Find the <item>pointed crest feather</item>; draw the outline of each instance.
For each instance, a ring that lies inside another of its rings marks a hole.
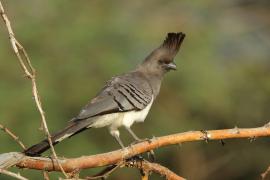
[[[185,34],[181,32],[177,32],[179,33],[168,33],[166,38],[161,46],[162,47],[174,52],[177,53],[185,37]]]

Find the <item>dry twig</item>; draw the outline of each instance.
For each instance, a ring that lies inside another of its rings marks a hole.
[[[9,135],[10,135],[13,140],[17,142],[17,144],[19,144],[22,148],[24,151],[26,148],[22,142],[20,141],[18,136],[17,136],[13,133],[12,132],[11,130],[10,130],[6,127],[1,124],[0,125],[0,129],[7,133]]]
[[[47,171],[43,171],[43,174],[44,180],[50,180],[49,175]]]
[[[238,128],[219,130],[210,130],[203,133],[200,131],[193,131],[158,137],[151,139],[151,142],[146,141],[133,145],[122,150],[118,150],[106,153],[88,156],[83,156],[78,158],[64,159],[58,160],[66,172],[71,172],[75,170],[89,168],[98,167],[115,164],[124,160],[132,157],[139,154],[158,148],[165,146],[177,144],[187,142],[199,141],[203,141],[207,138],[209,140],[233,139],[238,138],[262,137],[266,136],[270,136],[270,126],[266,125],[261,127],[255,128]],[[50,158],[34,157],[25,157],[21,162],[17,164],[18,167],[42,170],[53,171],[58,171],[60,170],[58,165],[52,162]]]
[[[5,12],[1,0],[0,3],[0,14],[5,24],[8,31],[10,41],[13,49],[19,61],[20,65],[24,72],[26,77],[30,79],[32,83],[32,93],[38,110],[41,116],[42,123],[43,127],[43,129],[46,135],[51,148],[52,153],[54,158],[57,162],[62,172],[65,176],[66,177],[68,177],[61,166],[58,162],[58,159],[51,140],[51,136],[48,129],[45,116],[45,113],[43,109],[37,87],[36,80],[36,72],[34,68],[31,63],[31,62],[27,53],[23,47],[18,41],[15,37],[15,35],[13,31],[9,20]]]
[[[185,178],[179,176],[167,168],[159,164],[150,162],[144,159],[138,158],[132,158],[132,159],[126,162],[125,165],[127,167],[133,167],[137,168],[141,170],[143,175],[142,178],[143,180],[148,179],[149,174],[153,172],[154,172],[161,175],[162,176],[166,177],[167,180],[185,180]]]
[[[267,180],[267,178],[270,178],[270,165],[265,172],[261,174],[261,176],[263,180]]]
[[[93,176],[88,176],[84,179],[90,180],[97,179],[103,179],[101,178],[105,179],[113,172],[121,166],[123,165],[123,162],[113,165],[107,167],[97,174]]]
[[[28,179],[24,177],[19,174],[14,173],[6,170],[4,169],[0,169],[0,173],[3,174],[13,177],[20,180],[28,180]]]
[[[179,176],[167,168],[156,163],[152,163],[142,158],[135,156],[131,158],[124,161],[119,162],[118,164],[109,166],[95,176],[89,176],[85,178],[88,179],[105,179],[113,172],[118,168],[121,167],[127,167],[136,168],[140,170],[142,175],[142,180],[148,180],[148,176],[153,172],[165,177],[166,177],[167,180],[184,180],[186,179]]]

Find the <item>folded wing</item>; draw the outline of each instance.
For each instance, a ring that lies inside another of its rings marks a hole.
[[[148,82],[142,75],[137,72],[126,74],[121,76],[115,77],[108,81],[106,85],[99,94],[84,107],[79,114],[74,120],[75,121],[86,119],[97,116],[110,113],[124,112],[129,111],[138,111],[143,109],[151,102],[152,94],[152,89]]]

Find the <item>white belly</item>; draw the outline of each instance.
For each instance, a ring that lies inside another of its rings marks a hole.
[[[129,127],[135,122],[143,122],[145,119],[152,105],[153,101],[154,98],[152,97],[151,101],[144,109],[140,111],[136,111],[122,112],[109,114],[96,117],[93,119],[94,123],[90,125],[90,127],[97,128],[108,126],[110,126],[111,129],[118,129],[118,127],[123,126]]]
[[[92,119],[94,123],[89,126],[89,127],[98,128],[99,128],[111,125],[120,121],[122,121],[123,117],[124,116],[119,113],[114,113],[110,114],[99,116],[92,118]]]
[[[129,127],[135,122],[143,122],[145,119],[152,105],[153,101],[153,96],[151,101],[143,110],[139,111],[134,111],[126,112],[123,118],[122,125],[128,127]]]

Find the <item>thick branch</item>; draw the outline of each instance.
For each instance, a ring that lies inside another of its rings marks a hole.
[[[106,153],[88,156],[83,156],[78,158],[64,159],[60,159],[59,162],[62,166],[65,172],[71,172],[75,170],[82,169],[104,166],[108,165],[115,164],[129,158],[134,156],[160,147],[182,143],[187,142],[207,140],[218,140],[240,138],[251,138],[253,139],[259,137],[270,136],[270,122],[264,126],[257,128],[237,128],[220,130],[198,131],[193,131],[165,136],[151,139],[151,142],[143,142],[133,145],[122,150],[118,150]],[[26,157],[20,163],[16,163],[18,167],[42,170],[53,171],[60,171],[59,166],[49,158],[33,157]]]

